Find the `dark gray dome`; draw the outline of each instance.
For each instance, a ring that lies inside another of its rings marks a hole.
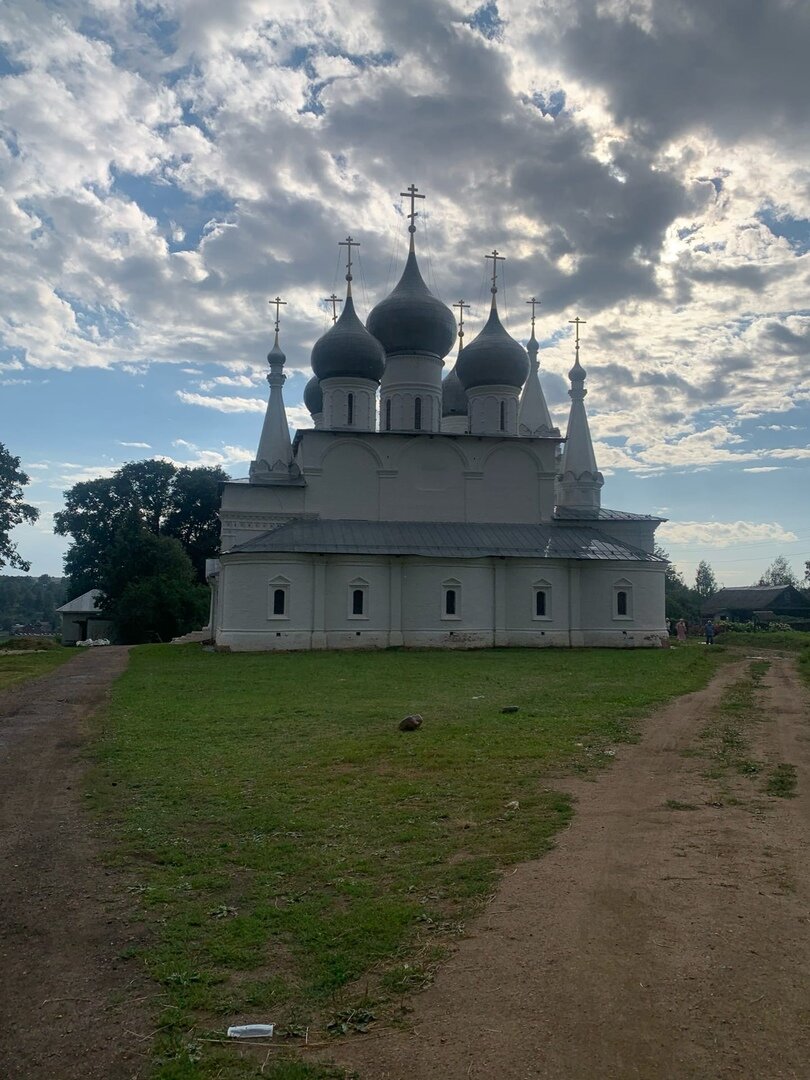
[[[456,321],[452,311],[431,293],[421,276],[414,251],[410,250],[402,278],[391,294],[374,307],[367,320],[367,328],[383,345],[388,355],[415,353],[426,353],[443,358],[449,352],[456,335]]]
[[[317,376],[313,375],[306,385],[303,394],[303,401],[305,406],[311,415],[320,414],[323,410],[323,396],[319,381]]]
[[[319,380],[338,377],[362,378],[379,382],[383,374],[385,363],[385,352],[379,341],[368,332],[356,315],[351,295],[347,295],[341,315],[337,321],[314,345],[311,356],[311,366]]]
[[[468,416],[468,400],[466,392],[460,381],[457,371],[457,364],[449,371],[442,383],[442,417],[459,416]],[[460,351],[459,356],[463,355]]]
[[[490,315],[483,329],[474,340],[464,347],[459,356],[456,366],[459,379],[465,390],[480,386],[503,385],[522,387],[528,376],[530,367],[526,350],[510,336],[500,322],[494,298]]]

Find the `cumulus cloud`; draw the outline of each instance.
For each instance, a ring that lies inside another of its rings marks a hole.
[[[771,541],[775,543],[796,541],[798,539],[795,533],[776,522],[755,522],[738,520],[733,522],[697,521],[671,521],[660,525],[657,536],[662,543],[680,546],[696,546],[722,548]]]
[[[182,391],[177,391],[177,397],[185,404],[201,406],[225,413],[255,412],[263,414],[266,410],[266,402],[259,399],[228,396],[212,396]]]

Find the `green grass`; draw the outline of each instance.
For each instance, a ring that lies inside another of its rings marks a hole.
[[[76,650],[62,647],[56,647],[42,652],[20,651],[9,654],[0,655],[0,691],[21,681],[48,673],[68,660],[76,656]]]
[[[558,777],[564,772],[586,772],[608,764],[614,744],[635,738],[636,720],[661,702],[704,685],[722,657],[710,650],[413,652],[222,655],[187,647],[146,646],[132,651],[129,670],[116,685],[104,730],[99,732],[89,791],[110,832],[110,861],[124,869],[131,893],[149,927],[149,943],[138,955],[158,987],[161,1006],[154,1076],[163,1079],[256,1076],[257,1057],[215,1041],[229,1021],[275,1021],[295,1046],[306,1027],[315,1041],[374,1018],[397,1019],[408,993],[426,985],[449,943],[463,933],[465,920],[496,887],[500,869],[543,853],[573,812]],[[262,1074],[273,1080],[327,1076],[319,1067],[272,1058]],[[411,711],[425,716],[421,730],[398,732],[398,720]],[[518,713],[501,714],[505,704],[519,705]]]
[[[726,646],[742,646],[760,651],[777,649],[784,651],[797,652],[803,654],[803,660],[810,660],[810,632],[800,631],[754,631],[738,632],[723,630],[715,639]]]
[[[779,763],[771,772],[766,781],[765,791],[769,796],[784,798],[792,798],[796,796],[797,778],[797,771],[795,766],[785,763]]]

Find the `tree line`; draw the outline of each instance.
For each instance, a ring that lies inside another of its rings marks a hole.
[[[666,618],[676,620],[682,618],[691,623],[700,621],[701,605],[721,589],[711,565],[702,559],[697,567],[693,586],[688,585],[682,573],[670,562],[666,572],[665,586],[666,604]],[[802,582],[784,555],[778,555],[753,585],[758,586],[776,586],[789,585],[807,592],[810,603],[810,560],[804,563],[805,574]],[[654,553],[669,560],[668,553],[658,546]]]

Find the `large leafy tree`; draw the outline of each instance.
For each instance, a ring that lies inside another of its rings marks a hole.
[[[132,644],[168,640],[204,625],[208,614],[209,590],[199,583],[191,561],[179,540],[154,534],[134,511],[122,522],[103,559],[98,583],[102,593],[101,608],[115,624],[117,641]]]
[[[25,571],[30,570],[30,563],[22,558],[15,543],[10,540],[11,530],[19,524],[36,522],[40,512],[33,506],[23,501],[23,489],[29,482],[29,477],[20,468],[20,458],[11,454],[4,444],[0,443],[0,568],[6,566]]]
[[[670,560],[665,575],[665,590],[666,618],[671,619],[678,619],[683,618],[690,622],[697,620],[699,616],[700,599],[695,591],[687,585],[682,574],[671,561],[668,553],[661,546],[656,546],[655,555]]]
[[[714,573],[709,563],[705,560],[701,560],[698,565],[696,572],[695,583],[695,590],[702,601],[706,600],[715,594],[718,590],[718,584]]]
[[[111,476],[78,483],[65,492],[65,509],[55,515],[55,531],[74,540],[65,558],[65,571],[71,580],[71,590],[74,594],[98,587],[106,570],[108,552],[123,528],[131,529],[134,520],[152,535],[176,538],[189,555],[199,581],[204,581],[205,559],[216,554],[218,547],[219,484],[229,477],[218,467],[179,468],[158,458],[126,464]]]
[[[785,556],[778,555],[756,583],[761,586],[770,586],[791,585],[795,587],[799,586],[799,580]]]

